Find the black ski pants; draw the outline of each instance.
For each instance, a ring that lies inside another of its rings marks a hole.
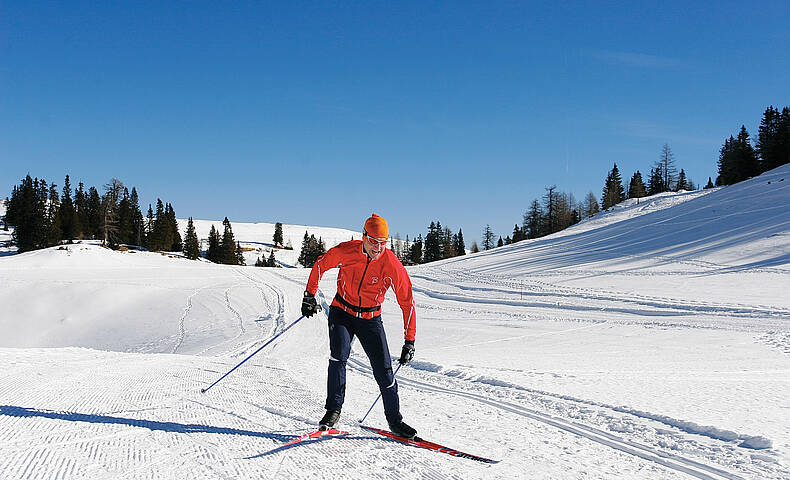
[[[377,383],[381,392],[386,418],[389,423],[398,423],[403,419],[400,413],[397,383],[394,379],[386,337],[380,315],[369,319],[358,318],[333,305],[329,313],[330,357],[328,371],[326,409],[340,411],[344,402],[346,381],[346,364],[350,353],[352,339],[356,336],[368,357]]]

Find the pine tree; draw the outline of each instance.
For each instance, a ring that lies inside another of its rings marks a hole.
[[[16,227],[11,238],[17,245],[18,252],[22,253],[44,247],[44,204],[41,200],[38,179],[32,179],[28,174],[18,188],[14,188],[10,198],[6,220]]]
[[[661,167],[660,165],[656,168],[651,169],[649,180],[648,179],[647,194],[649,196],[654,195],[666,191],[663,182],[663,177]]]
[[[735,139],[731,136],[726,140],[721,148],[718,163],[718,174],[716,182],[716,186],[724,185],[728,185],[735,182],[733,180],[736,176],[735,172],[734,151],[735,151],[734,146]]]
[[[169,247],[171,245],[167,245],[167,239],[169,227],[165,215],[165,210],[163,202],[158,197],[154,216],[150,241],[149,245],[149,249],[156,251],[163,250]]]
[[[681,169],[678,177],[675,189],[676,192],[690,190],[689,185],[687,181],[684,169]]]
[[[471,253],[476,253],[480,252],[480,250],[476,241],[473,241],[473,243],[471,249]]]
[[[514,243],[521,241],[527,238],[527,236],[525,232],[525,229],[520,227],[519,226],[518,224],[514,224],[514,229],[512,235],[511,242]]]
[[[62,236],[62,240],[65,240],[69,243],[73,243],[73,239],[77,237],[76,213],[72,199],[70,179],[68,174],[66,175],[62,195],[62,200],[59,212]]]
[[[200,257],[200,247],[199,240],[197,236],[192,217],[189,216],[183,249],[184,254],[186,258],[194,260]]]
[[[144,246],[150,251],[156,251],[155,245],[156,241],[155,242],[154,234],[155,220],[153,216],[153,211],[150,203],[147,213],[145,225],[145,239]]]
[[[17,210],[19,207],[20,198],[21,193],[20,192],[21,187],[13,186],[10,198],[7,198],[5,202],[6,208],[6,212],[4,218],[5,225],[18,225],[18,215]],[[26,179],[22,179],[22,187],[24,184]]]
[[[266,261],[265,259],[265,255],[262,256],[257,258],[257,259],[254,265],[256,267],[263,267],[268,266]]]
[[[493,249],[495,245],[494,234],[491,229],[489,224],[487,224],[483,232],[483,246],[484,250],[488,250]]]
[[[738,154],[738,168],[741,180],[743,180],[757,176],[760,172],[760,168],[758,163],[757,154],[752,146],[749,134],[743,124],[736,139],[736,146]]]
[[[210,231],[208,239],[208,245],[206,257],[208,260],[214,263],[221,263],[222,258],[221,249],[221,239],[219,233],[215,227],[211,225]]]
[[[232,227],[227,217],[225,217],[223,221],[224,231],[220,245],[221,257],[221,263],[231,265],[237,265],[238,259],[236,252],[236,242],[232,231]]]
[[[462,229],[459,228],[458,234],[455,238],[455,251],[458,256],[465,255],[466,253],[466,248],[463,236]]]
[[[437,222],[432,221],[429,226],[424,242],[423,261],[425,263],[433,262],[442,258],[440,240],[440,232],[441,225]]]
[[[630,181],[629,186],[628,198],[640,198],[646,196],[646,190],[641,174],[638,169],[633,175]]]
[[[717,178],[717,185],[730,185],[752,177],[758,174],[759,170],[756,153],[751,145],[749,134],[743,125],[736,139],[732,135],[726,140],[720,151],[720,156],[718,162],[719,175]]]
[[[273,241],[276,247],[279,245],[281,248],[283,245],[283,234],[282,225],[279,221],[275,225],[275,229],[273,237]]]
[[[417,239],[412,243],[409,256],[412,264],[419,264],[423,262],[423,240],[421,234],[418,234]]]
[[[130,206],[132,225],[132,235],[128,243],[139,246],[144,246],[145,234],[145,224],[139,204],[139,197],[135,187],[133,187],[130,198]]]
[[[790,107],[784,107],[781,112],[776,108],[769,106],[764,113],[759,129],[755,149],[759,159],[760,172],[767,171],[790,162]]]
[[[118,223],[119,243],[124,244],[133,244],[132,218],[131,201],[128,189],[124,186],[117,212],[118,218]]]
[[[442,257],[443,259],[450,258],[457,256],[456,249],[456,242],[451,231],[448,227],[445,227],[441,235],[441,245]]]
[[[60,207],[60,199],[54,183],[49,186],[46,220],[47,230],[45,242],[47,246],[52,246],[60,243],[62,236],[62,232],[59,213]]]
[[[625,194],[620,175],[616,163],[615,163],[612,170],[608,173],[602,195],[601,206],[605,210],[621,202],[625,199]]]
[[[306,230],[298,262],[305,267],[310,268],[315,264],[319,257],[326,253],[326,248],[322,238],[316,239],[314,235],[309,236]]]
[[[714,184],[713,183],[711,177],[709,177],[708,182],[704,187],[704,189],[707,189],[714,188]]]
[[[299,256],[297,262],[303,266],[307,267],[307,259],[309,256],[310,242],[310,238],[307,229],[303,237],[302,245]]]
[[[104,223],[101,199],[96,188],[91,186],[88,191],[86,211],[87,221],[87,231],[85,232],[87,237],[93,239],[104,239],[102,224]]]
[[[165,203],[164,212],[162,219],[163,226],[162,227],[163,236],[162,241],[163,249],[169,251],[173,250],[173,245],[175,242],[175,234],[178,230],[176,225],[174,229],[173,223],[175,220],[174,212],[172,211],[172,207],[170,203]],[[176,249],[181,251],[181,248]]]
[[[170,251],[178,251],[182,250],[182,238],[180,234],[177,220],[175,212],[172,204],[168,204],[168,211],[167,216],[170,233],[171,242]]]
[[[778,166],[790,163],[790,105],[783,108],[781,115],[779,135],[777,140],[778,156]]]
[[[88,230],[87,201],[87,197],[84,190],[84,186],[82,182],[79,182],[77,190],[75,192],[74,202],[75,210],[75,237],[79,239],[83,239],[88,237],[87,230]]]
[[[275,252],[273,248],[270,253],[269,257],[266,263],[266,266],[271,267],[279,267],[279,264],[278,266],[275,256]]]
[[[528,211],[525,213],[523,221],[523,229],[526,233],[526,237],[529,239],[539,238],[545,235],[543,224],[544,224],[544,220],[543,211],[541,206],[537,199],[534,199]]]
[[[503,238],[502,238],[500,234],[497,244],[497,247],[502,247],[504,244]]]

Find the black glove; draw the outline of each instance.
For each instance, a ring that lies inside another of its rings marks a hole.
[[[413,359],[415,350],[414,345],[414,341],[409,341],[405,341],[399,361],[401,365],[409,363]]]
[[[304,316],[309,317],[315,314],[318,310],[317,302],[314,295],[305,290],[301,308],[301,312]]]

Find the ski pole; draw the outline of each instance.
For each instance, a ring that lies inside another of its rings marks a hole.
[[[364,417],[360,420],[359,421],[360,424],[363,423],[366,418],[372,410],[378,401],[381,397],[381,393],[380,392],[378,396],[367,412]],[[399,364],[394,373],[393,374],[393,382],[394,380],[396,375],[403,364]]]
[[[200,389],[201,393],[205,393],[207,391],[226,377],[244,363],[288,330],[294,325],[306,317],[303,315],[288,326],[264,344],[225,374],[208,387]]]

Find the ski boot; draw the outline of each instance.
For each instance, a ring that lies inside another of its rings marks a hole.
[[[402,421],[395,423],[389,423],[389,426],[392,433],[400,437],[408,439],[412,439],[416,438],[416,430],[408,425]]]
[[[338,420],[341,412],[337,410],[328,410],[324,416],[319,423],[319,431],[328,430],[334,427]]]

